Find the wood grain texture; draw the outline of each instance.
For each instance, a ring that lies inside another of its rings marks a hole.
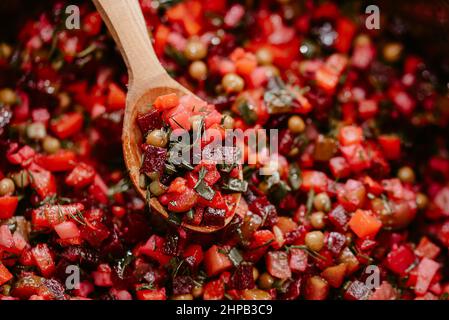
[[[170,77],[160,63],[153,49],[146,24],[139,5],[138,0],[92,0],[103,19],[115,41],[125,61],[129,75],[129,81],[123,127],[122,138],[124,157],[132,182],[142,197],[146,199],[146,190],[139,187],[139,179],[142,154],[140,146],[142,142],[142,135],[136,121],[138,114],[148,112],[157,97],[164,94],[175,93],[180,96],[192,93]],[[164,208],[155,198],[151,198],[150,205],[152,209],[167,219],[169,215]],[[223,227],[206,227],[184,224],[185,227],[193,231],[207,233],[217,231]],[[236,205],[240,199],[240,193],[234,195]],[[233,214],[226,221],[225,226],[232,220]]]

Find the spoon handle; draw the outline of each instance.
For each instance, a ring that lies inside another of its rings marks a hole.
[[[150,86],[153,79],[166,74],[166,72],[160,63],[155,53],[150,40],[147,28],[138,0],[92,0],[103,19],[121,52],[128,69],[129,77],[130,87],[134,84],[146,86]]]

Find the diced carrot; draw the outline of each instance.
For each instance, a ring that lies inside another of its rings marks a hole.
[[[137,289],[136,294],[138,300],[166,300],[166,293],[165,288],[161,288],[163,289],[158,289],[150,290],[152,289],[146,290]]]
[[[349,222],[349,226],[356,235],[361,238],[369,236],[375,236],[380,229],[382,225],[382,223],[379,219],[375,217],[368,211],[358,209],[354,214]]]
[[[158,55],[162,55],[165,49],[167,42],[168,37],[170,33],[170,29],[166,26],[162,24],[160,24],[157,28],[155,34],[155,46],[154,44],[155,51]]]
[[[207,274],[211,277],[219,274],[228,269],[232,267],[233,264],[226,254],[220,252],[220,248],[214,244],[204,255],[204,263]]]
[[[0,286],[9,281],[13,276],[5,266],[1,263],[0,264]]]
[[[157,97],[154,103],[154,107],[159,110],[164,110],[173,108],[179,105],[179,98],[176,93],[172,93],[170,94],[162,95]]]
[[[321,274],[321,275],[329,284],[331,286],[334,288],[338,288],[342,285],[346,272],[347,267],[345,263],[341,263],[341,264],[334,266],[329,267],[324,270]]]

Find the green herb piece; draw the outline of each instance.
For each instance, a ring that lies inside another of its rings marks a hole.
[[[114,196],[116,194],[125,192],[131,188],[131,182],[129,178],[123,178],[125,179],[121,179],[119,182],[108,189],[108,195],[110,198]],[[129,173],[124,176],[129,177]]]
[[[286,89],[276,89],[265,92],[264,97],[264,101],[268,108],[269,114],[283,113],[287,112],[291,109],[294,99],[293,95]]]
[[[165,167],[165,171],[168,175],[172,175],[176,173],[177,173],[177,169],[176,168],[173,164],[169,163],[166,163]]]
[[[210,201],[214,198],[215,194],[215,191],[203,180],[202,180],[198,182],[194,189],[200,196],[209,201]]]
[[[131,251],[127,251],[125,256],[119,260],[117,264],[117,268],[116,272],[120,279],[123,279],[125,274],[125,271],[128,265],[130,265],[135,258]]]
[[[248,187],[248,182],[243,180],[232,178],[230,178],[227,184],[223,185],[222,189],[238,192],[246,192]]]
[[[171,45],[167,45],[165,48],[165,54],[172,59],[179,65],[181,66],[185,66],[188,64],[188,60],[187,59],[182,52],[179,51],[172,46]]]
[[[181,269],[185,261],[185,260],[174,257],[175,258],[170,259],[169,263],[172,271],[172,276],[173,278],[177,276]]]
[[[74,213],[76,214],[70,213],[69,212],[69,216],[74,220],[80,224],[82,225],[86,225],[86,221],[82,213],[78,210]],[[63,213],[60,210],[59,205],[58,207],[58,212],[60,215]],[[61,215],[60,217],[61,219]],[[62,218],[63,220],[63,217]]]
[[[193,220],[194,216],[194,211],[195,210],[191,209],[186,213],[186,215],[189,220]]]
[[[152,290],[156,289],[153,282],[148,282],[150,283],[140,285],[136,290],[138,291],[143,290]]]
[[[311,189],[308,194],[308,197],[306,205],[307,211],[307,215],[309,215],[312,211],[313,207],[313,203],[315,195],[315,191],[312,189]]]
[[[202,182],[208,172],[206,168],[205,167],[201,167],[198,173],[198,180],[194,187],[195,188]]]
[[[270,244],[274,242],[274,239],[272,239],[265,242],[265,243],[256,247],[253,247],[252,250],[256,250],[270,245]]]
[[[267,88],[267,90],[264,95],[264,101],[268,108],[268,112],[271,114],[285,113],[291,110],[294,102],[295,98],[292,92],[288,90],[285,84],[280,77],[274,77],[270,79]]]
[[[254,167],[247,165],[246,164],[243,168],[243,174],[244,180],[248,180],[251,176],[257,169]]]
[[[182,2],[182,0],[153,0],[159,8],[166,9]]]
[[[195,191],[202,197],[207,200],[210,201],[214,198],[215,194],[215,191],[204,181],[204,177],[205,177],[208,171],[205,167],[201,167],[199,173],[198,172],[199,177],[197,182],[195,186],[194,187]]]
[[[300,187],[302,183],[302,178],[301,171],[298,165],[294,163],[295,164],[290,165],[289,172],[289,178],[288,176],[289,182],[293,190],[298,190]]]
[[[173,212],[168,212],[168,221],[173,224],[177,226],[181,225],[181,217],[175,213]]]
[[[386,215],[390,215],[394,212],[390,205],[390,203],[386,195],[384,194],[382,194],[381,197],[384,207],[386,210],[387,211],[382,210],[382,214]]]
[[[220,171],[228,173],[232,171],[232,169],[237,165],[235,164],[224,163],[221,163],[217,164],[218,171],[219,169]]]
[[[241,116],[245,122],[249,125],[254,125],[256,122],[258,118],[257,114],[254,109],[254,105],[253,107],[246,99],[242,99],[238,105],[238,109]]]
[[[237,266],[241,264],[244,260],[240,252],[237,248],[235,248],[235,247],[228,251],[224,249],[219,248],[219,252],[228,256],[228,257],[234,265],[235,266]]]
[[[317,252],[308,248],[306,245],[293,245],[289,246],[286,246],[287,253],[290,249],[294,249],[294,248],[303,250],[304,251],[313,258],[316,259],[322,260],[326,260],[326,257],[323,256]]]

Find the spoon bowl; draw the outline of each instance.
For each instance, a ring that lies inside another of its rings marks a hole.
[[[139,180],[142,155],[141,146],[143,139],[141,132],[136,120],[138,115],[149,111],[157,97],[167,94],[175,93],[179,96],[194,94],[169,76],[158,60],[151,43],[148,30],[141,9],[137,0],[92,0],[103,19],[121,52],[127,66],[129,77],[129,81],[123,125],[122,141],[125,162],[132,182],[142,198],[146,199],[146,190],[140,187]],[[196,232],[208,233],[217,231],[227,225],[232,220],[241,197],[240,192],[233,195],[233,203],[232,212],[225,221],[224,226],[200,226],[188,224],[183,221],[182,226]],[[170,217],[164,206],[155,198],[150,198],[149,202],[150,208],[165,219]],[[240,171],[240,177],[244,176]]]

